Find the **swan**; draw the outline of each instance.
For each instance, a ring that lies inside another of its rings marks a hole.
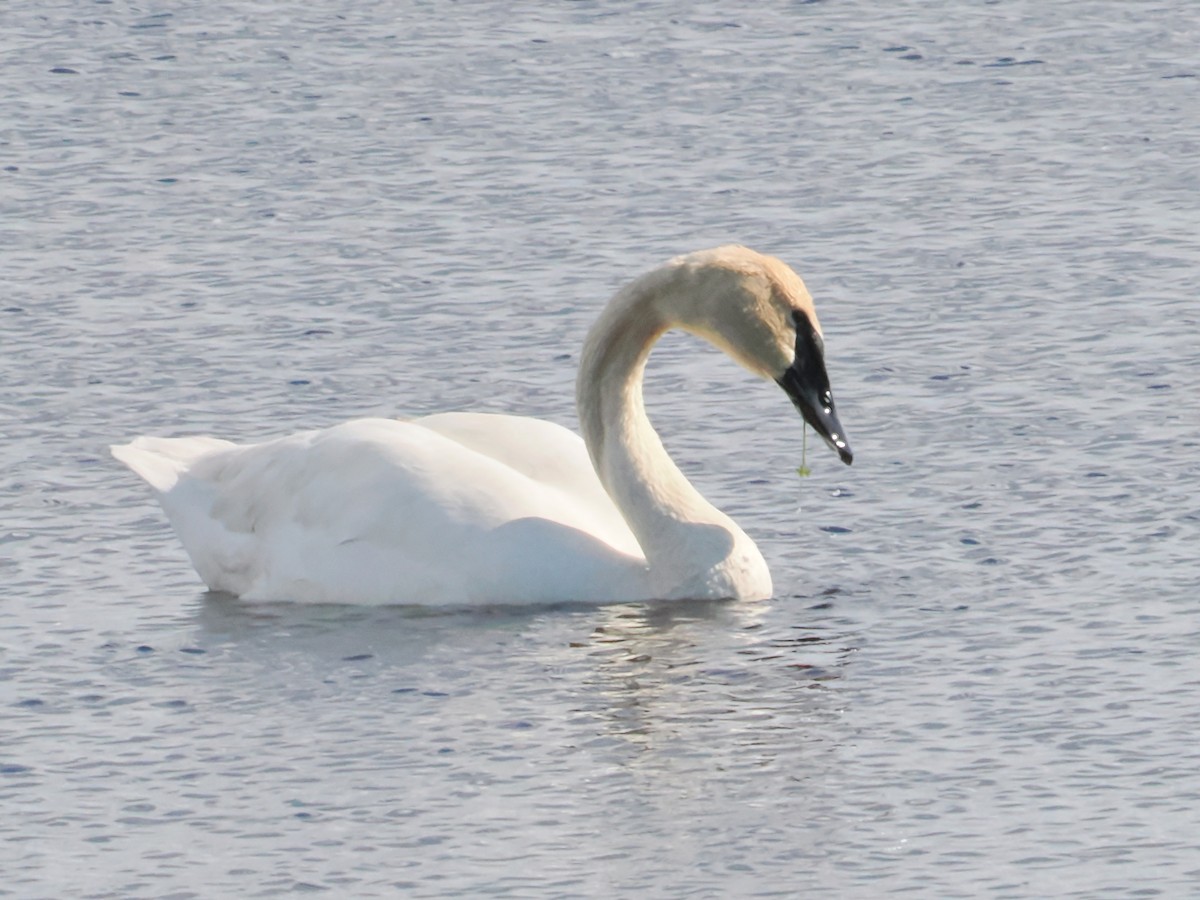
[[[738,525],[704,499],[670,459],[643,409],[642,378],[650,350],[660,336],[676,326],[706,339],[750,371],[779,384],[809,424],[848,465],[853,457],[837,415],[825,366],[823,338],[810,296],[799,275],[778,259],[733,244],[680,256],[630,282],[611,299],[586,337],[577,377],[576,398],[582,437],[554,423],[521,416],[452,412],[408,420],[365,418],[243,446],[211,437],[137,438],[111,452],[150,485],[206,586],[250,600],[319,603],[453,605],[631,601],[657,599],[770,599],[772,580],[760,550]]]

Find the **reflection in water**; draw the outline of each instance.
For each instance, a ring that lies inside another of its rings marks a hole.
[[[595,689],[587,694],[591,702],[576,713],[599,723],[598,733],[619,740],[635,750],[694,754],[696,746],[719,734],[739,733],[741,749],[770,754],[764,732],[793,730],[800,725],[829,715],[839,702],[828,685],[839,677],[855,648],[845,633],[809,624],[782,632],[764,627],[771,603],[704,602],[608,607],[589,638],[574,645],[587,651],[594,668],[586,680]],[[802,732],[794,732],[788,743],[805,740]]]
[[[312,666],[336,667],[339,663],[375,660],[377,666],[406,666],[418,661],[463,625],[463,615],[411,606],[371,607],[277,603],[248,603],[224,592],[207,592],[199,597],[194,620],[194,641],[205,647],[224,646],[233,655],[251,658],[267,671],[281,667],[294,667],[300,659]]]
[[[705,601],[578,607],[515,607],[453,610],[412,607],[364,607],[244,603],[226,594],[208,593],[199,597],[188,643],[225,654],[227,665],[244,665],[256,680],[273,679],[294,686],[368,677],[392,683],[397,691],[419,688],[453,693],[483,715],[479,693],[497,666],[511,679],[521,672],[533,682],[552,672],[530,704],[542,718],[568,720],[582,742],[625,759],[696,756],[698,747],[737,748],[761,764],[810,737],[805,731],[836,715],[841,699],[834,687],[855,650],[856,638],[842,623],[822,621],[820,609],[805,609],[805,625],[781,626],[778,606],[796,599],[757,603]],[[497,706],[494,714],[507,720],[512,713]]]

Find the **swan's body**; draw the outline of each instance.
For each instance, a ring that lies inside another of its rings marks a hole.
[[[365,418],[244,447],[208,438],[140,439],[113,452],[154,486],[197,571],[209,587],[249,599],[325,602],[474,602],[630,599],[638,596],[646,565],[636,540],[599,483],[580,438],[559,425],[531,418],[452,412],[413,421]]]
[[[246,446],[210,438],[141,438],[112,452],[152,486],[205,584],[247,599],[345,603],[475,604],[725,597],[762,600],[773,592],[769,571],[753,540],[697,492],[669,458],[643,411],[641,377],[653,342],[670,327],[682,327],[706,337],[753,371],[780,381],[809,421],[850,461],[829,394],[815,314],[803,283],[785,264],[741,247],[726,247],[674,259],[618,292],[593,328],[582,355],[576,395],[584,439],[557,425],[526,417],[451,412],[415,420],[365,419]]]

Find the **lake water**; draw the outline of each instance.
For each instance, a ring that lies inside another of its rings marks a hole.
[[[160,5],[10,0],[0,10],[0,839],[0,896],[23,898],[398,897],[1184,897],[1200,890],[1200,23],[1191,0],[778,2],[735,13],[718,3],[320,3],[192,0]],[[784,396],[692,339],[670,336],[655,354],[648,383],[650,413],[687,474],[761,544],[779,592],[772,602],[458,612],[247,605],[205,592],[148,491],[105,448],[137,434],[213,433],[243,441],[363,415],[466,409],[518,411],[570,424],[577,349],[598,306],[626,279],[677,253],[734,240],[783,257],[801,271],[818,302],[839,409],[857,456],[852,469],[810,446],[811,479],[798,479],[801,423]]]

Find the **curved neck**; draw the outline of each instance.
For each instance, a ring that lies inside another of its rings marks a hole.
[[[675,297],[669,274],[659,270],[634,282],[613,298],[589,333],[582,355],[575,389],[582,434],[600,481],[622,514],[646,556],[653,588],[659,597],[770,597],[770,574],[755,545],[736,524],[706,500],[685,477],[667,453],[645,412],[642,389],[644,370],[653,344],[677,322],[667,311],[684,298]]]

